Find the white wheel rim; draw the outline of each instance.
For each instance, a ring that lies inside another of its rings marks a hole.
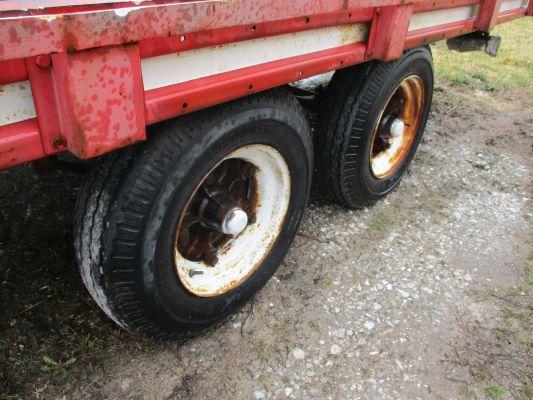
[[[257,201],[255,219],[254,224],[248,224],[242,233],[223,244],[217,253],[218,260],[214,266],[209,266],[200,261],[192,261],[182,256],[175,246],[175,265],[178,277],[185,288],[194,295],[201,297],[213,297],[226,293],[239,286],[259,267],[270,251],[280,232],[286,216],[290,198],[290,174],[287,164],[282,156],[276,149],[264,144],[256,144],[243,147],[231,153],[223,159],[217,165],[228,159],[240,159],[253,164],[256,169],[255,176]]]

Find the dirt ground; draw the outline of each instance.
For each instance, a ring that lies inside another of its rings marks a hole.
[[[533,87],[494,92],[440,85],[435,94],[434,106],[422,144],[409,172],[397,190],[370,210],[353,211],[313,198],[293,247],[274,278],[240,313],[211,329],[187,335],[175,342],[156,342],[124,332],[111,323],[95,305],[80,281],[72,251],[72,212],[81,176],[68,173],[38,177],[28,165],[0,172],[0,398],[139,399],[477,399],[489,398],[524,399],[533,397],[532,321],[533,251],[532,203]]]

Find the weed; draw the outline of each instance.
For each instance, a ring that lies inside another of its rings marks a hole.
[[[257,356],[260,360],[264,362],[268,360],[268,352],[266,346],[263,342],[259,341],[253,345],[252,350]]]
[[[156,353],[157,349],[155,345],[152,343],[148,342],[143,345],[141,345],[141,347],[143,350],[145,355],[148,356],[149,356]]]
[[[473,371],[473,376],[477,381],[482,382],[486,381],[487,379],[487,375],[484,371],[480,370],[475,370],[477,371]]]
[[[74,323],[78,326],[80,326],[84,324],[86,322],[87,318],[88,317],[83,314],[78,314],[73,317],[73,319]]]
[[[390,216],[386,214],[381,212],[376,215],[370,223],[369,227],[372,233],[377,236],[382,237],[390,230],[392,222],[393,222]]]
[[[290,323],[289,321],[285,321],[285,322],[279,324],[278,327],[279,336],[282,342],[285,343],[289,343],[291,339],[294,334],[295,329],[296,329],[294,324]]]
[[[498,398],[504,395],[506,392],[505,388],[501,385],[497,383],[491,383],[490,385],[486,387],[484,391],[486,395],[492,398]]]
[[[47,373],[51,373],[58,372],[63,379],[67,378],[69,375],[68,368],[76,362],[76,358],[72,357],[68,358],[65,362],[61,363],[55,360],[50,357],[45,355],[42,359],[43,363],[40,368],[41,372]]]
[[[308,326],[316,332],[320,332],[320,330],[319,326],[315,321],[311,320],[307,322]]]
[[[460,388],[459,393],[460,397],[466,400],[473,400],[477,399],[477,396],[475,390],[467,386],[464,386]]]
[[[510,332],[506,329],[502,328],[497,328],[496,331],[495,335],[497,339],[502,340],[508,340],[510,336]]]

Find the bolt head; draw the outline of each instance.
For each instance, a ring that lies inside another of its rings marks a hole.
[[[66,148],[67,144],[66,138],[64,136],[58,135],[59,136],[55,136],[52,140],[52,147],[57,150],[61,150]]]
[[[35,64],[41,68],[46,68],[50,67],[52,61],[50,55],[39,55],[35,57]]]
[[[248,224],[248,217],[246,212],[240,208],[234,208],[227,213],[221,225],[223,233],[231,235],[237,235],[241,233],[245,229]]]

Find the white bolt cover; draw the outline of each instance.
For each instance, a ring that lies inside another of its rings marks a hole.
[[[405,126],[405,124],[402,120],[398,119],[396,119],[392,122],[390,130],[391,137],[396,138],[401,137],[403,134]]]

